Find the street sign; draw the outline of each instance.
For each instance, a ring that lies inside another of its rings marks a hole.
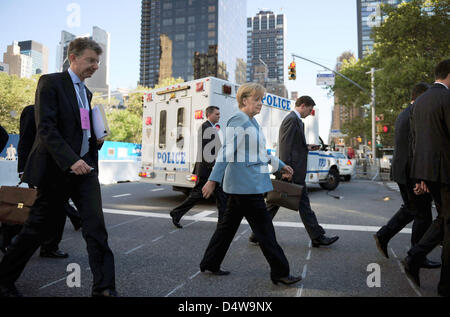
[[[317,80],[316,82],[318,86],[333,86],[335,82],[335,75],[332,73],[318,73],[317,76]]]

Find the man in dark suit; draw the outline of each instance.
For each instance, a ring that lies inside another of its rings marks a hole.
[[[52,223],[51,218],[62,212],[60,208],[70,197],[75,204],[83,221],[82,233],[87,245],[90,266],[93,278],[92,296],[117,296],[115,285],[114,255],[108,245],[108,237],[103,216],[100,186],[98,179],[98,151],[104,140],[97,140],[92,124],[90,101],[93,95],[84,87],[84,80],[92,76],[98,68],[99,59],[102,49],[96,42],[88,38],[77,38],[69,44],[68,55],[71,67],[66,72],[44,75],[40,78],[36,92],[35,113],[37,128],[37,136],[25,167],[22,181],[37,187],[37,197],[24,227],[8,249],[0,264],[0,296],[21,296],[14,284],[21,274],[30,258],[39,246]]]
[[[9,136],[6,130],[1,126],[0,127],[0,152],[3,151],[4,148],[7,143]]]
[[[412,156],[413,155],[410,177],[418,180],[414,192],[419,195],[430,192],[435,202],[438,215],[420,241],[408,251],[408,255],[403,261],[405,272],[420,287],[419,273],[421,264],[426,255],[442,242],[443,247],[441,257],[442,263],[440,279],[438,286],[438,294],[442,296],[450,296],[450,159],[450,58],[439,63],[435,69],[435,76],[436,80],[433,86],[429,89],[416,100],[411,111]]]
[[[300,217],[312,241],[312,247],[328,246],[337,241],[339,237],[325,237],[325,231],[318,223],[315,213],[311,208],[305,181],[307,169],[307,164],[308,152],[311,150],[318,150],[317,146],[307,144],[304,131],[304,125],[301,119],[309,116],[316,104],[310,96],[302,96],[296,101],[294,110],[284,118],[279,130],[279,158],[288,165],[292,167],[294,171],[292,181],[297,184],[304,186],[301,199],[299,206],[299,211]],[[273,218],[279,210],[280,206],[268,205],[267,208]],[[256,243],[257,241],[252,232],[249,241]],[[282,175],[277,174],[277,179],[282,178]]]
[[[420,240],[431,224],[432,218],[431,195],[427,194],[418,196],[414,194],[415,181],[409,177],[411,165],[410,154],[410,111],[413,104],[416,99],[430,87],[425,83],[418,83],[413,87],[411,95],[411,101],[408,107],[400,113],[396,120],[395,125],[394,153],[392,163],[392,174],[393,180],[397,182],[403,200],[403,204],[397,212],[374,236],[377,247],[382,254],[389,259],[387,248],[388,242],[393,237],[409,223],[413,221],[411,240],[411,246],[415,245]],[[441,264],[425,258],[421,266],[424,268],[439,268]]]
[[[199,137],[198,144],[202,144],[198,148],[197,162],[195,164],[193,174],[197,175],[197,182],[195,186],[191,191],[188,197],[178,206],[170,212],[173,224],[178,228],[182,228],[180,221],[184,214],[186,214],[195,204],[204,199],[203,197],[202,190],[208,179],[214,166],[216,156],[221,145],[219,137],[217,133],[216,125],[220,118],[220,109],[215,106],[211,106],[206,109],[206,115],[207,119],[202,125],[198,137]],[[219,216],[218,222],[221,222],[226,208],[227,199],[226,195],[223,191],[221,186],[216,186],[214,193]]]
[[[53,231],[48,232],[48,237],[41,246],[40,251],[40,257],[57,258],[67,258],[68,254],[59,250],[59,244],[62,238],[63,233],[66,220],[66,214],[68,215],[75,229],[78,230],[81,226],[81,219],[76,210],[67,201],[62,208],[66,212],[58,213],[58,217],[54,219]],[[21,179],[25,166],[26,162],[34,142],[36,135],[36,129],[34,109],[34,105],[29,105],[23,109],[20,118],[20,136],[17,149],[18,155],[18,170],[19,176]],[[3,237],[2,250],[5,250],[10,244],[14,236],[18,234],[22,228],[22,225],[6,224],[2,224]]]

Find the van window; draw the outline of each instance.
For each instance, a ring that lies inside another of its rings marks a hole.
[[[159,148],[164,149],[166,146],[166,132],[167,118],[167,114],[166,110],[162,110],[160,113],[160,117],[159,134]]]
[[[176,140],[177,148],[182,149],[183,149],[184,145],[184,141],[183,130],[185,123],[185,108],[179,108],[177,112],[177,136]]]

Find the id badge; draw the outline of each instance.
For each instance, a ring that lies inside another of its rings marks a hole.
[[[90,129],[90,125],[89,110],[87,109],[80,108],[80,113],[81,125],[83,130],[88,130]]]

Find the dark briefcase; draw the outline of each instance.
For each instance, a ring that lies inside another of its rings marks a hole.
[[[266,203],[283,207],[293,210],[298,210],[301,197],[302,196],[303,186],[285,181],[272,179],[273,190],[267,193],[266,199]]]
[[[3,222],[17,224],[23,224],[27,219],[29,215],[30,209],[36,199],[37,195],[37,189],[24,188],[15,186],[0,186],[0,222]]]

